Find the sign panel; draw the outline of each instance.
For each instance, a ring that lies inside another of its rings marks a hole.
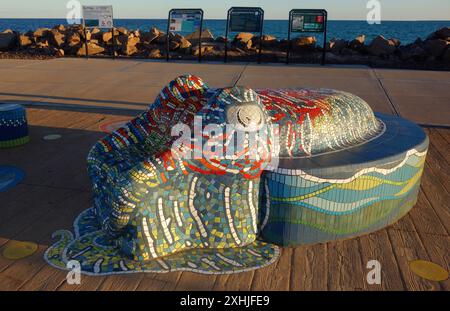
[[[202,40],[201,36],[202,34],[202,29],[203,17],[204,13],[202,9],[194,8],[190,9],[170,9],[168,16],[167,29],[167,33],[171,33],[180,32],[186,34],[190,34],[198,31],[198,59],[200,63],[202,56],[202,48],[201,50]],[[169,61],[170,57],[170,36],[166,36],[166,60]]]
[[[289,16],[288,43],[287,48],[286,59],[286,63],[289,63],[290,52],[291,48],[291,33],[305,33],[309,32],[318,33],[323,33],[322,61],[321,62],[324,66],[326,59],[326,48],[327,26],[327,11],[323,9],[294,9],[290,11]]]
[[[233,9],[230,13],[229,30],[232,32],[260,32],[262,28],[263,14],[259,8],[249,8],[247,9]]]
[[[82,6],[84,26],[88,27],[111,28],[113,27],[113,6]]]
[[[169,32],[181,32],[190,33],[194,32],[199,29],[200,29],[202,21],[202,17],[203,13],[197,10],[173,10],[170,15]]]
[[[325,32],[325,14],[323,11],[311,12],[302,12],[301,10],[292,12],[291,25],[291,32]]]

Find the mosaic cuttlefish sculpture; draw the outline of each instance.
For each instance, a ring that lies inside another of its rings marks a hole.
[[[259,178],[262,171],[270,161],[273,135],[270,120],[257,94],[253,90],[237,87],[215,90],[210,89],[198,78],[191,76],[183,76],[176,79],[163,89],[155,101],[146,112],[100,141],[93,147],[88,156],[88,171],[93,184],[94,206],[81,214],[75,221],[75,237],[68,231],[57,231],[60,241],[46,251],[46,259],[55,266],[65,268],[68,261],[79,260],[83,272],[97,274],[143,271],[155,272],[185,270],[209,273],[227,273],[257,268],[275,261],[278,255],[278,247],[257,240]],[[248,144],[250,135],[257,140],[257,150],[252,150]],[[177,126],[181,133],[190,132],[184,139],[172,135]],[[239,135],[242,144],[232,148],[233,142]]]
[[[54,233],[60,240],[47,250],[45,257],[50,264],[64,269],[70,260],[78,261],[84,274],[99,274],[141,272],[162,272],[185,270],[207,273],[231,273],[259,268],[275,261],[279,253],[278,247],[258,239],[260,218],[259,208],[260,180],[261,172],[271,166],[277,166],[273,162],[276,157],[305,157],[328,150],[338,149],[362,141],[380,129],[380,124],[365,102],[347,93],[327,90],[312,93],[307,90],[264,90],[256,92],[242,87],[211,89],[199,78],[192,76],[182,76],[169,83],[161,92],[148,110],[124,126],[101,140],[93,147],[88,156],[88,172],[93,184],[94,206],[80,214],[74,223],[75,234],[65,230]]]

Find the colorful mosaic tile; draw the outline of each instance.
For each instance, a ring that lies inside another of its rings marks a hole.
[[[409,124],[397,124],[385,116],[376,116],[362,99],[348,93],[323,89],[252,90],[242,87],[211,89],[197,76],[180,76],[162,90],[148,110],[101,140],[90,150],[88,157],[88,172],[93,185],[94,206],[81,214],[74,223],[75,233],[60,230],[54,235],[60,240],[48,249],[45,256],[46,260],[55,267],[64,268],[69,260],[79,260],[84,273],[95,274],[189,270],[204,273],[233,273],[259,268],[274,262],[280,251],[274,244],[291,245],[327,240],[369,231],[400,217],[414,204],[426,151],[425,140],[408,133],[412,138],[393,146],[393,138],[408,130]],[[375,146],[385,142],[378,151]],[[397,159],[406,154],[404,162]],[[385,165],[396,162],[395,167]]]

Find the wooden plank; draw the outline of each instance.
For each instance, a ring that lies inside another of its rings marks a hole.
[[[417,219],[416,225],[418,229],[424,232],[435,234],[447,235],[450,229],[450,220],[449,216],[450,212],[450,195],[446,191],[442,184],[436,181],[439,179],[436,177],[428,164],[426,164],[422,177],[421,186],[421,190],[418,197],[418,204],[410,212],[413,218]],[[422,197],[425,196],[427,200]]]
[[[343,290],[363,290],[367,289],[366,278],[366,273],[365,263],[363,263],[361,254],[364,250],[359,244],[358,239],[350,239],[342,241],[338,241],[327,243],[327,258],[328,274],[327,289],[340,291]]]
[[[445,189],[446,189],[447,193],[450,193],[450,165],[447,161],[438,150],[434,141],[429,148],[426,161],[426,165],[430,167],[437,179],[435,182],[442,184]],[[450,157],[450,148],[448,151]]]
[[[358,238],[362,249],[362,261],[365,265],[372,260],[376,260],[380,262],[381,266],[381,285],[373,284],[367,285],[368,290],[405,290],[406,288],[399,267],[393,248],[386,229],[384,229],[374,233]],[[366,280],[367,273],[364,277]]]
[[[450,143],[450,129],[435,129],[435,131],[436,131],[446,140],[449,145]]]
[[[409,263],[414,260],[431,260],[418,234],[415,230],[415,228],[410,216],[405,217],[399,222],[403,228],[408,228],[407,230],[397,229],[392,226],[387,229],[390,240],[392,244],[395,255],[399,265],[400,271],[405,282],[407,290],[418,290],[422,291],[427,290],[440,290],[441,288],[439,284],[421,278],[413,273],[409,267]]]
[[[302,291],[306,290],[322,291],[327,290],[329,268],[328,263],[328,244],[324,243],[320,244],[298,247],[294,249],[292,266],[291,267],[291,281],[289,290]]]
[[[268,290],[279,291],[284,291],[289,290],[290,282],[290,275],[292,256],[293,252],[293,248],[282,248],[280,257],[277,262],[274,263],[261,269],[256,270],[254,274],[253,281],[251,285],[251,290],[262,291]]]
[[[12,237],[18,240],[33,241],[39,244],[39,250],[31,256],[26,258],[14,261],[5,259],[0,255],[0,265],[5,266],[0,275],[0,288],[4,287],[17,290],[34,277],[49,280],[48,276],[42,276],[41,269],[47,265],[43,259],[43,255],[47,247],[51,242],[51,234],[58,229],[67,228],[71,228],[73,220],[80,210],[80,206],[86,206],[85,200],[90,200],[90,196],[81,192],[76,193],[72,192],[70,196],[58,202],[48,210],[42,209],[42,217],[36,217],[33,223],[18,232]],[[61,276],[65,279],[65,274],[55,274],[50,276],[55,279],[55,283],[61,283]],[[43,271],[47,273],[53,272],[50,268]],[[38,211],[40,205],[36,204]]]
[[[446,139],[445,137],[450,135],[442,134],[442,131],[441,131],[437,129],[427,129],[427,133],[429,137],[431,146],[432,147],[431,149],[435,148],[443,159],[445,159],[447,165],[449,165],[450,163],[450,144]]]
[[[249,291],[251,288],[252,280],[256,271],[250,271],[248,272],[240,273],[236,274],[218,275],[214,285],[213,290],[220,291]]]
[[[113,275],[106,277],[101,286],[99,286],[98,290],[107,291],[135,291],[141,281],[144,277],[143,273],[140,274],[133,274]]]
[[[161,274],[153,273],[149,273],[143,274],[143,277],[137,286],[136,290],[141,291],[169,291],[178,290],[177,285],[181,277],[184,272],[172,272],[168,273]]]
[[[217,276],[215,275],[202,274],[190,272],[183,272],[180,277],[176,285],[175,290],[180,291],[192,290],[195,291],[209,291],[213,289],[215,281]]]
[[[450,270],[450,237],[438,237],[434,235],[421,232],[418,233],[429,256],[431,261],[439,265],[448,271]],[[439,282],[443,290],[448,291],[450,290],[450,279],[444,280],[446,281]]]
[[[450,249],[450,238],[447,232],[442,233],[445,228],[442,228],[432,232],[418,229],[417,231],[422,243],[428,254],[431,261],[442,266],[443,268],[448,270],[450,267],[450,254],[448,250]],[[421,197],[420,196],[421,200],[420,204],[427,206],[429,210],[432,204],[428,197]],[[412,221],[415,227],[419,227],[422,223],[422,219],[418,217],[411,217]],[[448,291],[450,287],[449,280],[441,283],[442,288]],[[439,223],[435,223],[435,228],[439,228]],[[446,222],[444,219],[444,223],[448,223],[448,218]]]

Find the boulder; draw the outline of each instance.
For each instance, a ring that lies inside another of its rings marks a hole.
[[[437,39],[443,39],[448,41],[448,38],[450,38],[450,27],[446,27],[442,28],[433,33],[432,36]]]
[[[450,64],[450,48],[447,48],[442,57],[443,61],[449,64]]]
[[[115,29],[118,33],[120,35],[128,35],[128,33],[129,33],[127,29],[123,27],[119,27]]]
[[[11,49],[15,47],[17,42],[17,39],[16,41],[17,35],[12,30],[8,29],[0,33],[0,51],[6,51]]]
[[[214,37],[214,36],[209,29],[204,29],[201,34],[202,42],[211,42],[215,40]],[[196,31],[186,36],[185,39],[190,40],[188,41],[193,42],[198,41],[199,37],[199,29],[196,30]]]
[[[60,48],[65,42],[65,35],[59,32],[60,31],[56,29],[52,29],[49,33],[48,35],[48,39],[50,44],[57,48]]]
[[[112,42],[112,32],[110,31],[106,32],[105,31],[102,35],[102,41],[106,44],[108,44],[111,40]]]
[[[118,39],[117,39],[119,44],[117,45],[121,47],[121,52],[125,55],[130,56],[136,53],[137,53],[138,50],[136,46],[140,41],[140,38],[129,35],[125,35],[121,34],[123,35],[119,35]]]
[[[239,41],[243,43],[247,43],[249,41],[253,39],[254,35],[251,33],[240,32],[234,39],[234,41]]]
[[[396,48],[395,43],[387,39],[380,35],[373,39],[369,46],[368,45],[367,50],[371,55],[378,56],[385,56],[393,54],[396,50]]]
[[[187,49],[192,46],[191,42],[185,38],[181,38],[179,42],[178,41],[179,45],[179,48],[182,49]]]
[[[91,31],[91,39],[98,40],[103,40],[103,31],[101,29],[97,28],[93,28]]]
[[[366,38],[364,34],[358,36],[349,43],[349,48],[356,50],[360,50],[364,47],[365,39]]]
[[[450,43],[445,40],[439,39],[435,39],[431,40],[427,40],[425,43],[425,48],[430,54],[436,58],[440,57],[444,52],[449,44]]]
[[[426,50],[422,48],[420,44],[414,43],[401,47],[400,48],[400,56],[401,60],[410,60],[421,61],[425,60],[428,54]]]
[[[47,28],[38,28],[33,34],[33,35],[35,39],[39,39],[45,37],[49,34],[51,30]]]
[[[21,35],[23,34],[19,35],[18,40],[19,47],[27,47],[33,44],[33,42],[29,36],[27,35]]]
[[[263,48],[272,48],[278,45],[279,45],[279,41],[275,36],[269,35],[263,35],[262,38]],[[251,41],[252,41],[253,45],[254,46],[259,48],[260,42],[260,38],[259,36],[255,36]]]
[[[225,37],[224,36],[220,36],[216,38],[215,41],[216,42],[221,43],[225,43],[227,41]]]
[[[235,47],[240,49],[249,50],[251,49],[253,45],[253,41],[251,40],[246,41],[242,41],[238,40],[239,41],[234,41],[233,43]]]
[[[162,56],[160,49],[153,49],[149,51],[148,50],[147,57],[150,58],[154,58],[158,59],[163,57]]]
[[[66,37],[66,43],[71,47],[78,45],[81,43],[81,37],[79,33],[78,32],[74,32],[70,34]]]
[[[174,51],[180,48],[180,43],[176,41],[170,41],[169,44],[169,49],[170,51]]]
[[[202,56],[203,55],[205,55],[214,50],[214,47],[212,46],[203,46],[202,44],[201,49]],[[191,54],[194,56],[199,56],[200,47],[198,45],[191,47]]]
[[[294,50],[302,50],[315,48],[316,43],[317,41],[315,37],[313,36],[301,36],[291,40],[291,48]]]
[[[160,35],[160,31],[156,28],[152,28],[149,32],[145,32],[141,34],[141,37],[142,41],[149,44],[155,41]]]
[[[394,46],[398,48],[400,45],[401,47],[401,41],[399,39],[395,38],[390,38],[389,41],[394,44]]]
[[[104,52],[105,50],[104,48],[100,46],[90,42],[88,42],[88,49],[89,55],[94,55],[99,54]],[[76,55],[81,56],[85,56],[86,54],[86,47],[84,43],[83,43],[77,52]]]
[[[330,51],[335,54],[339,54],[345,47],[346,49],[348,45],[348,41],[341,39],[331,39],[328,45]]]
[[[66,27],[64,25],[60,24],[61,25],[57,25],[52,28],[62,33],[64,33],[66,31]]]
[[[65,53],[66,52],[62,49],[57,49],[55,53],[55,56],[58,57],[64,57]]]

